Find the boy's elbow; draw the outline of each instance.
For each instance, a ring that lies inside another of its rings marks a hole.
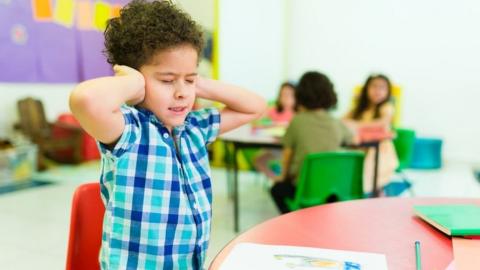
[[[94,102],[95,98],[86,91],[83,91],[81,87],[77,86],[72,92],[70,95],[69,100],[69,105],[70,109],[74,115],[82,114],[94,111]]]

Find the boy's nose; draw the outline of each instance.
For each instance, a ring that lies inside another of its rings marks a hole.
[[[187,96],[187,92],[188,92],[185,88],[185,87],[186,86],[180,85],[176,88],[175,94],[174,95],[176,99],[181,99],[186,97]]]
[[[175,93],[175,97],[176,99],[180,99],[184,97],[182,92],[177,90]]]

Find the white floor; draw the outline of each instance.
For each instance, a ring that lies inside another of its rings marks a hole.
[[[37,269],[61,269],[65,267],[66,253],[71,197],[75,188],[79,183],[88,181],[97,178],[97,163],[92,163],[76,168],[60,168],[41,175],[41,177],[55,180],[57,184],[0,195],[0,269],[10,270]],[[470,164],[450,162],[445,164],[443,170],[425,171],[406,171],[413,184],[415,196],[420,197],[471,197],[480,198],[480,183],[474,179]],[[252,173],[242,173],[241,177],[240,210],[240,225],[242,231],[277,215],[275,208],[270,199],[264,180]],[[213,169],[214,200],[212,236],[207,261],[207,265],[219,250],[235,236],[233,229],[233,210],[232,202],[228,197],[226,182],[226,175],[224,169]]]

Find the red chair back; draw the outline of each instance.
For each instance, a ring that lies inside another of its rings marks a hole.
[[[100,159],[100,153],[97,146],[95,139],[86,132],[84,131],[82,132],[81,147],[81,160],[84,161],[96,160]],[[62,124],[69,125],[81,128],[80,124],[73,114],[69,113],[61,113],[58,117],[56,122]],[[61,139],[67,137],[71,137],[72,132],[62,127],[63,126],[53,125],[52,136],[55,139]],[[73,157],[74,153],[73,149],[68,149],[64,150],[56,150],[56,156],[66,158]]]
[[[99,260],[99,254],[101,243],[103,218],[104,216],[105,208],[100,195],[100,183],[88,183],[82,185],[77,188],[73,196],[68,247],[66,270],[77,270],[87,269],[91,270],[100,269]]]

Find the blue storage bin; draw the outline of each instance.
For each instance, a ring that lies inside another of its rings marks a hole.
[[[413,153],[412,161],[410,167],[418,169],[437,169],[442,167],[442,148],[443,140],[436,138],[416,138],[414,146]]]

